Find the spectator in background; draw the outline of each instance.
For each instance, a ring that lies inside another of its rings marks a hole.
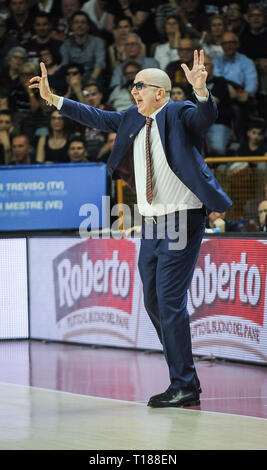
[[[107,139],[105,144],[102,147],[97,157],[97,160],[101,160],[102,162],[106,163],[110,155],[114,145],[116,137],[116,133],[108,133]]]
[[[33,18],[37,16],[41,13],[45,13],[49,15],[50,18],[55,19],[60,17],[61,11],[60,4],[59,0],[41,0],[37,2],[36,1],[33,7],[32,5],[30,12]]]
[[[24,119],[36,111],[40,107],[40,102],[38,94],[29,88],[29,81],[32,76],[36,75],[38,70],[35,64],[30,62],[26,62],[21,65],[19,72],[19,85],[10,92],[10,108],[14,115],[15,121],[19,128],[21,128],[21,125]]]
[[[257,5],[251,5],[248,10],[247,19],[248,23],[241,36],[240,41],[240,52],[245,54],[253,60],[256,66],[258,74],[259,86],[257,101],[259,115],[265,119],[267,119],[267,29],[266,24],[267,10],[264,15],[264,9]]]
[[[105,144],[102,147],[99,152],[97,156],[97,161],[100,161],[104,163],[108,163],[107,162],[113,149],[117,133],[108,133]],[[108,176],[108,191],[110,192],[111,200],[111,209],[118,201],[117,188],[116,181],[111,178],[109,174]],[[113,217],[111,217],[111,220],[113,220]],[[117,222],[117,217],[115,219]]]
[[[67,21],[71,21],[73,14],[80,10],[81,10],[81,1],[79,0],[61,0],[61,11],[62,17],[66,19]]]
[[[0,76],[0,86],[7,90],[10,93],[14,89],[19,86],[20,82],[20,69],[22,65],[27,59],[27,54],[25,49],[21,47],[13,47],[8,53],[6,57],[6,66],[3,70]]]
[[[212,60],[220,56],[224,53],[223,49],[221,45],[223,35],[226,29],[225,22],[223,16],[216,15],[209,18],[209,29],[204,33],[203,37],[198,44],[204,49],[205,54],[209,55]]]
[[[208,17],[200,8],[200,4],[199,0],[169,0],[169,3],[164,3],[158,6],[156,10],[155,19],[156,28],[159,33],[163,35],[164,29],[164,22],[166,17],[170,15],[174,15],[178,17],[182,27],[184,31],[184,35],[188,37],[200,39],[204,31],[208,30]]]
[[[81,65],[77,64],[70,64],[62,68],[65,74],[65,78],[67,86],[67,90],[65,94],[64,93],[64,97],[78,101],[82,102],[83,101],[82,82],[83,72],[83,68]]]
[[[159,4],[156,9],[155,14],[155,24],[156,30],[159,34],[161,39],[163,40],[165,35],[165,25],[166,19],[170,16],[177,16],[177,13],[178,1],[174,0],[169,0],[167,1]]]
[[[123,68],[123,72],[125,79],[124,85],[120,86],[116,86],[112,91],[108,99],[108,104],[112,106],[116,111],[122,111],[127,109],[134,104],[132,97],[130,85],[134,80],[135,76],[141,69],[140,65],[136,62],[129,61],[125,64]]]
[[[172,85],[171,94],[171,99],[174,101],[184,101],[188,99],[189,99],[187,95],[187,91],[183,84],[179,83],[175,83]]]
[[[227,31],[235,33],[238,37],[241,35],[245,27],[246,23],[242,13],[242,8],[240,3],[238,2],[231,2],[233,3],[229,3],[229,4],[225,10],[225,15],[226,27]]]
[[[255,188],[255,197],[251,199],[250,198],[245,202],[243,211],[246,222],[248,227],[248,231],[257,231],[258,227],[258,213],[257,215],[258,207],[259,203],[263,200],[267,200],[267,184],[266,182],[264,183],[259,185],[258,183],[256,187]]]
[[[88,162],[87,156],[87,152],[84,140],[81,136],[76,136],[72,137],[68,144],[68,152],[69,162],[73,163],[77,163]]]
[[[233,220],[226,217],[226,212],[221,213],[217,212],[211,212],[206,220],[206,228],[219,228],[221,232],[245,232],[245,225],[242,223],[238,221]]]
[[[83,125],[84,138],[86,143],[86,147],[88,154],[88,160],[93,161],[97,161],[97,156],[100,150],[105,143],[106,139],[106,133],[99,130],[95,128],[85,127]],[[83,93],[83,102],[88,105],[103,110],[110,111],[114,111],[114,108],[104,102],[103,101],[103,93],[99,83],[95,82],[89,82],[84,86]]]
[[[215,15],[219,15],[223,13],[225,8],[226,10],[227,8],[227,4],[231,2],[228,0],[205,0],[205,2],[203,6],[204,11],[209,17]]]
[[[257,63],[257,67],[259,79],[258,101],[258,107],[259,115],[265,119],[267,120],[267,58],[261,58]]]
[[[108,46],[108,51],[109,65],[112,72],[116,66],[120,63],[125,61],[127,58],[125,48],[125,43],[127,36],[131,31],[133,26],[131,18],[123,17],[118,19],[113,31],[114,41],[111,45]]]
[[[204,31],[207,31],[208,27],[208,17],[205,13],[200,11],[200,0],[180,0],[179,5],[177,12],[184,22],[184,23],[190,31],[190,37],[195,37],[193,38],[201,39]]]
[[[238,37],[233,32],[225,32],[222,38],[222,45],[224,54],[213,61],[214,65],[214,74],[218,76],[222,76],[237,85],[238,87],[243,89],[242,93],[235,92],[235,96],[239,102],[245,102],[249,95],[253,95],[256,93],[258,85],[257,74],[253,61],[243,54],[238,53],[240,43]]]
[[[194,54],[195,44],[193,40],[189,38],[182,38],[179,43],[178,49],[178,53],[180,58],[178,61],[174,61],[169,63],[166,68],[166,72],[171,80],[172,84],[178,82],[183,84],[186,88],[188,94],[191,94],[192,88],[190,84],[189,86],[183,70],[181,67],[181,64],[184,63],[191,69],[193,65],[193,60]]]
[[[159,63],[153,58],[145,56],[142,56],[142,43],[141,39],[137,34],[133,33],[128,33],[125,44],[126,57],[127,57],[126,61],[121,63],[116,66],[112,74],[110,85],[111,90],[116,86],[122,86],[125,82],[125,78],[123,74],[123,67],[127,61],[131,61],[139,63],[142,69],[149,68],[159,68]]]
[[[1,87],[0,88],[0,111],[8,111],[9,109],[9,96],[8,92],[5,88]]]
[[[7,28],[10,33],[19,43],[22,47],[28,41],[29,41],[33,33],[32,28],[32,18],[30,14],[30,0],[10,0],[10,17],[6,19],[6,24]]]
[[[223,77],[215,76],[213,72],[214,67],[211,58],[207,55],[205,55],[204,64],[208,73],[207,82],[207,87],[211,92],[217,104],[218,110],[218,117],[215,123],[211,125],[209,129],[206,131],[205,135],[207,143],[206,155],[215,156],[226,156],[227,148],[232,131],[232,122],[233,116],[231,100],[228,88],[228,81]]]
[[[48,76],[49,82],[51,85],[51,89],[55,90],[63,95],[66,91],[66,78],[63,69],[60,65],[61,61],[61,57],[59,52],[54,52],[45,46],[43,47],[45,48],[40,50],[40,61],[44,62],[47,69]]]
[[[263,58],[267,58],[267,36],[266,19],[264,15],[263,10],[259,7],[251,7],[248,12],[247,17],[247,24],[240,36],[240,45],[239,49],[240,53],[244,54],[251,59],[255,61]]]
[[[45,101],[41,99],[39,108],[34,112],[29,115],[21,124],[21,129],[23,134],[27,136],[31,146],[35,149],[37,148],[38,141],[41,136],[47,136],[49,133],[49,124],[51,112],[51,107],[48,106]]]
[[[168,16],[165,21],[165,29],[164,27],[165,34],[164,36],[165,42],[155,45],[153,56],[159,63],[161,69],[165,70],[168,63],[179,60],[179,57],[177,49],[181,38],[183,35],[183,31],[179,21],[178,17],[174,16]]]
[[[50,118],[49,127],[49,136],[41,136],[38,141],[36,157],[36,163],[65,163],[69,161],[67,152],[68,146],[68,137],[67,120],[55,109],[51,114]]]
[[[1,52],[0,59],[0,73],[1,73],[5,66],[5,60],[6,56],[10,49],[11,49],[16,46],[20,46],[16,38],[10,34],[7,30],[6,24],[4,19],[0,17],[0,48]]]
[[[1,0],[0,3],[0,17],[5,20],[10,16],[10,13],[8,5],[7,6],[8,1],[6,0]]]
[[[63,42],[67,39],[70,33],[70,29],[71,19],[73,14],[81,9],[81,0],[61,0],[60,4],[61,10],[61,14],[56,17],[55,26],[54,30],[52,32],[52,37]]]
[[[250,110],[249,107],[256,94],[258,87],[258,82],[257,71],[253,61],[243,54],[238,53],[239,44],[239,40],[236,34],[231,32],[225,32],[222,38],[222,46],[224,51],[223,55],[213,60],[214,68],[214,75],[224,77],[229,83],[229,90],[232,101],[232,105],[234,113],[235,130],[239,142],[243,134],[244,123],[247,119]]]
[[[259,228],[258,230],[263,232],[267,232],[267,200],[265,199],[260,202],[258,206],[258,212]]]
[[[71,28],[73,35],[70,39],[65,40],[60,49],[60,52],[62,56],[62,65],[66,65],[70,63],[75,63],[83,65],[85,74],[87,79],[92,79],[97,80],[100,76],[101,72],[105,69],[106,64],[105,49],[103,40],[95,36],[89,35],[89,19],[86,13],[78,10],[71,18]]]
[[[31,153],[30,145],[27,136],[23,135],[18,135],[14,137],[13,137],[11,145],[11,159],[10,164],[14,164],[16,165],[21,164],[25,165],[26,164],[30,164],[34,163],[33,155]]]
[[[267,143],[265,140],[265,135],[266,127],[265,123],[263,119],[253,119],[248,123],[247,128],[246,135],[243,141],[237,151],[238,156],[262,156],[267,155]],[[262,169],[266,169],[266,162],[260,162],[256,164],[250,163],[250,166],[256,166]]]
[[[152,13],[151,9],[153,8],[153,0],[139,1],[141,0],[115,0],[107,2],[106,9],[108,13],[107,22],[107,27],[108,31],[112,32],[117,18],[124,16],[131,18],[132,23],[134,32],[139,35],[144,43],[148,44],[153,41],[154,34],[153,29],[154,24],[150,21]]]
[[[96,27],[99,31],[105,30],[107,26],[107,14],[108,16],[106,9],[108,4],[108,0],[90,0],[85,2],[81,8],[81,10],[85,12]]]
[[[45,48],[47,48],[53,52],[53,54],[56,54],[62,44],[62,42],[52,38],[51,36],[52,26],[52,21],[47,13],[38,13],[34,19],[33,26],[34,34],[32,38],[25,44],[25,48],[27,51],[28,59],[32,60],[37,64],[39,64],[40,56],[40,51]]]
[[[8,111],[0,111],[0,142],[2,146],[4,153],[4,163],[1,164],[9,164],[11,157],[11,143],[12,139],[15,135],[15,130],[13,121],[11,113]]]

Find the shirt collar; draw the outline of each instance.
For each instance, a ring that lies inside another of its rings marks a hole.
[[[149,117],[153,119],[155,119],[157,114],[165,107],[168,102],[167,100],[167,102],[162,105],[162,106],[152,113]]]

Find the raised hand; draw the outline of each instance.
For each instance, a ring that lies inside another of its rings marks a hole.
[[[44,63],[42,62],[40,63],[41,71],[41,77],[39,76],[32,77],[30,80],[31,85],[29,85],[29,88],[38,88],[40,93],[40,96],[45,100],[49,102],[49,98],[51,97],[51,92],[47,76],[47,71]]]
[[[205,89],[208,72],[206,70],[204,64],[204,51],[202,50],[201,49],[199,53],[197,50],[194,50],[194,57],[193,66],[191,70],[190,71],[188,67],[185,63],[181,64],[182,69],[183,69],[187,79],[194,89]]]

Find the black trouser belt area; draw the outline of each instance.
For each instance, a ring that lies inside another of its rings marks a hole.
[[[183,211],[177,211],[175,212],[159,216],[142,216],[142,222],[145,222],[151,224],[156,224],[164,222],[168,216],[171,218],[175,217],[173,218],[179,217],[179,214]],[[204,207],[200,208],[192,209],[187,209],[187,214],[206,214],[205,209]]]

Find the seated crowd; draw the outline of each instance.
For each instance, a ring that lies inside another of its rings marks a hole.
[[[205,49],[205,67],[208,72],[207,85],[218,105],[219,117],[203,137],[203,157],[217,157],[231,155],[257,157],[267,155],[267,148],[265,123],[267,116],[267,0],[263,1],[179,0],[11,0],[0,2],[0,165],[13,164],[107,161],[115,137],[67,120],[42,100],[37,91],[28,88],[29,79],[39,73],[40,60],[45,63],[51,88],[57,94],[101,109],[123,111],[133,104],[130,86],[137,72],[146,67],[158,67],[166,71],[172,82],[171,98],[176,101],[195,100],[192,90],[185,77],[181,64],[192,65],[194,49]],[[259,169],[266,170],[266,163],[259,163]]]

